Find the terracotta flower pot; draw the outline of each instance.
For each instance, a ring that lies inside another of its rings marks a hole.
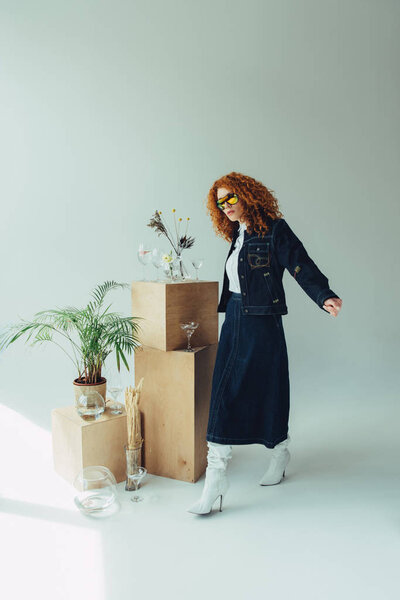
[[[73,381],[74,388],[75,400],[77,401],[82,394],[85,393],[85,390],[95,391],[99,393],[103,398],[106,403],[106,388],[107,382],[106,378],[102,377],[100,383],[96,383],[92,384],[82,383],[78,378]]]

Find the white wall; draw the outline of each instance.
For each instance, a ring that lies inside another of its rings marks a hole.
[[[197,239],[192,253],[205,256],[202,278],[221,282],[228,244],[215,236],[205,209],[205,195],[215,179],[234,169],[259,179],[275,191],[285,217],[344,303],[338,319],[327,315],[310,300],[286,272],[284,279],[290,313],[284,318],[290,360],[293,419],[312,398],[328,404],[343,396],[356,401],[355,422],[364,401],[384,403],[395,395],[394,370],[397,364],[399,278],[397,272],[399,211],[397,170],[399,155],[399,3],[388,0],[319,1],[223,0],[177,1],[0,1],[0,162],[1,325],[45,308],[86,302],[90,289],[107,278],[125,282],[142,277],[135,250],[142,239],[158,246],[160,239],[146,225],[155,209],[191,217],[190,233]],[[28,349],[21,343],[3,353],[0,360],[1,400],[49,429],[51,407],[69,403],[74,369],[56,347]],[[129,292],[114,294],[117,309],[130,311]]]

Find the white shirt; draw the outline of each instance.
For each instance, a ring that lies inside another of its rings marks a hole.
[[[241,292],[238,273],[238,255],[242,246],[244,238],[244,232],[246,228],[246,223],[240,223],[239,229],[239,233],[233,250],[226,263],[226,272],[228,276],[229,280],[229,291],[237,292],[239,293]]]

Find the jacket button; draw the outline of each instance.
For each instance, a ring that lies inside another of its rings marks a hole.
[[[245,312],[248,312],[248,309],[245,309]]]
[[[246,292],[243,292],[243,295],[246,295]]]
[[[241,275],[242,280],[244,277],[244,275]]]
[[[240,258],[240,261],[243,261],[243,258]]]

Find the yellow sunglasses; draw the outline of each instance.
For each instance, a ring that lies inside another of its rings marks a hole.
[[[217,201],[217,207],[221,209],[222,210],[224,210],[224,205],[226,202],[231,205],[233,205],[237,203],[239,199],[237,195],[233,193],[229,193],[224,197],[218,200]]]

